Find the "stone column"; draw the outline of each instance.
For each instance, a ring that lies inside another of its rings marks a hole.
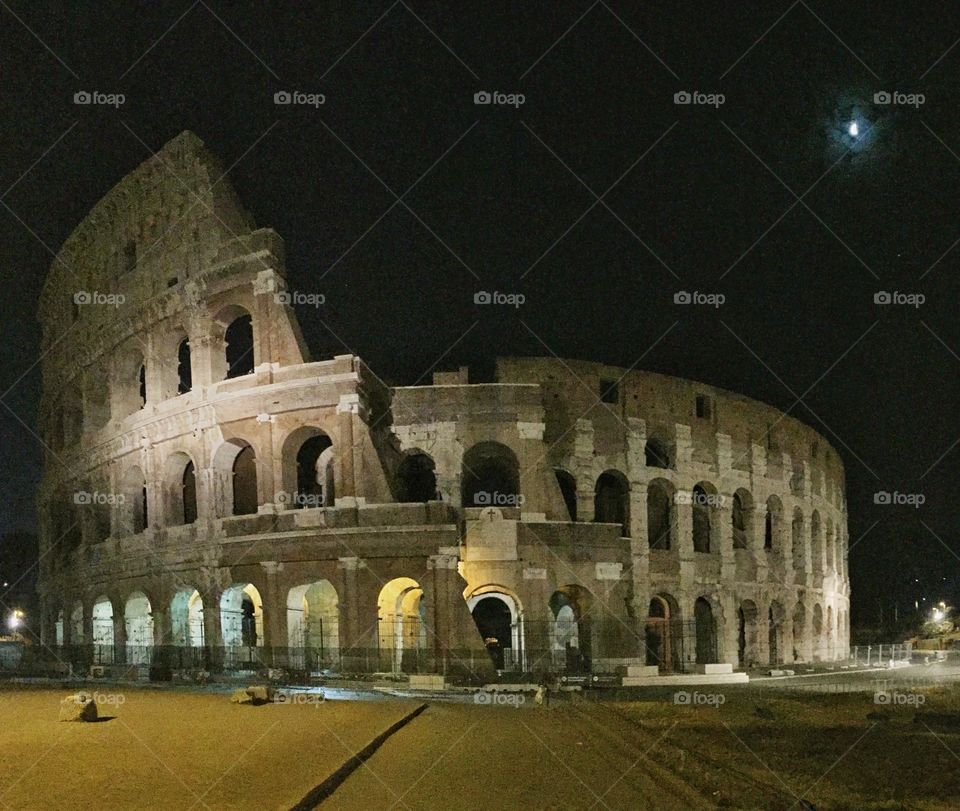
[[[337,406],[338,424],[338,447],[335,451],[339,474],[335,478],[335,498],[336,506],[356,506],[357,501],[356,472],[362,469],[362,463],[356,446],[355,429],[358,425],[361,406],[359,393],[341,395]]]
[[[277,664],[276,648],[285,648],[288,642],[287,629],[286,601],[280,591],[278,580],[278,575],[283,569],[283,564],[273,561],[262,561],[260,565],[265,574],[263,601],[264,619],[263,625],[264,635],[264,650],[267,657],[267,661],[273,664]]]
[[[362,641],[357,638],[360,632],[359,581],[360,557],[343,557],[338,560],[339,583],[338,587],[339,605],[339,641],[344,669],[348,671],[356,671],[363,660],[362,652],[355,650]]]
[[[547,512],[547,500],[544,485],[544,476],[553,474],[542,455],[544,427],[544,422],[518,422],[517,426],[522,450],[518,459],[520,470],[519,488],[524,500],[521,506],[521,514],[524,520],[545,520]]]
[[[207,668],[213,672],[218,672],[222,666],[223,649],[224,645],[222,629],[220,603],[222,595],[222,590],[218,583],[211,583],[209,588],[202,592],[204,644],[206,651]]]
[[[591,420],[581,418],[576,421],[574,444],[574,473],[577,484],[577,514],[579,522],[591,522],[594,518],[594,492],[595,484],[593,477],[594,430]]]

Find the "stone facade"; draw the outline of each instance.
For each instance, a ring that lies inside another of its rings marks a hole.
[[[456,662],[473,671],[493,661],[502,669],[610,671],[639,659],[672,671],[719,660],[739,666],[845,657],[848,647],[847,524],[842,463],[830,444],[809,428],[763,403],[691,381],[577,361],[500,358],[495,384],[469,384],[467,371],[435,374],[433,385],[389,389],[354,355],[312,361],[287,295],[282,241],[272,230],[256,228],[198,138],[185,132],[116,186],[69,238],[53,265],[39,308],[44,334],[40,430],[48,451],[40,498],[43,635],[48,643],[111,649],[110,656],[135,661],[163,648],[214,650],[223,663],[243,649],[263,663],[300,657],[335,670],[447,670]]]

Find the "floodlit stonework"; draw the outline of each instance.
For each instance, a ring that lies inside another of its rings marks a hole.
[[[257,229],[199,139],[184,132],[107,194],[63,245],[42,294],[43,384],[40,430],[48,450],[40,500],[44,642],[68,646],[81,660],[211,668],[258,664],[346,672],[394,670],[486,676],[492,664],[502,670],[611,673],[628,664],[658,664],[661,672],[688,671],[719,661],[739,667],[843,658],[849,647],[848,539],[843,466],[837,454],[818,433],[767,405],[693,381],[588,362],[535,358],[500,358],[495,383],[470,384],[467,371],[434,374],[433,385],[389,389],[354,355],[312,360],[289,302],[282,241],[271,229]]]

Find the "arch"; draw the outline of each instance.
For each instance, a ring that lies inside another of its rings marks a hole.
[[[826,610],[826,626],[825,643],[828,661],[833,661],[835,657],[835,636],[834,615],[833,606],[828,606]]]
[[[251,583],[233,585],[224,591],[220,601],[221,623],[224,647],[262,647],[264,643],[264,616],[263,601],[257,588]]]
[[[622,537],[630,537],[629,514],[629,485],[625,475],[616,470],[608,470],[600,474],[595,484],[594,509],[594,522],[618,524],[622,527]]]
[[[255,366],[255,350],[252,317],[248,311],[238,305],[232,305],[222,309],[215,318],[215,322],[223,332],[225,370],[224,379],[232,379],[253,373]]]
[[[154,627],[150,601],[143,592],[135,591],[128,596],[124,609],[124,619],[126,635],[127,662],[133,664],[149,663],[151,650],[154,640]]]
[[[592,653],[591,640],[590,613],[593,603],[593,598],[589,591],[579,585],[567,585],[555,591],[551,596],[548,603],[551,613],[550,636],[550,647],[554,667],[572,673],[590,672]]]
[[[333,506],[333,491],[332,440],[323,432],[314,435],[303,441],[296,453],[296,489],[294,493],[294,506],[298,508]]]
[[[672,467],[672,456],[669,445],[662,440],[656,437],[651,437],[646,441],[644,450],[645,458],[645,466],[650,467],[668,469]]]
[[[753,527],[754,505],[753,498],[749,491],[743,488],[738,488],[733,495],[731,517],[733,532],[733,549],[750,549],[753,545]]]
[[[814,661],[821,661],[823,657],[823,610],[820,604],[815,604],[813,608],[812,623],[812,641],[813,657]]]
[[[487,506],[508,507],[520,506],[522,499],[519,490],[519,466],[514,452],[506,446],[496,442],[488,441],[476,444],[464,454],[461,473],[462,503],[463,507],[483,507]]]
[[[287,612],[288,646],[293,649],[303,649],[305,663],[311,669],[329,669],[339,666],[340,641],[339,636],[339,599],[335,588],[328,580],[324,579],[290,588],[287,598]]]
[[[767,498],[764,528],[764,548],[777,554],[782,554],[783,546],[783,506],[781,501],[775,494]]]
[[[163,485],[163,495],[166,526],[193,524],[197,518],[197,499],[195,466],[189,455],[181,451],[177,451],[169,456],[164,464]]]
[[[716,525],[716,510],[719,499],[716,489],[708,482],[702,481],[694,486],[691,493],[693,536],[694,552],[711,553],[713,546],[713,535]]]
[[[72,645],[80,645],[84,643],[84,620],[83,603],[78,600],[73,603],[69,619],[70,633],[70,640]]]
[[[682,626],[679,605],[672,595],[665,593],[658,593],[651,598],[648,607],[648,614],[645,625],[645,646],[646,656],[645,661],[647,665],[657,665],[661,672],[668,673],[682,669],[682,658],[679,646],[682,642]]]
[[[798,601],[793,611],[793,660],[798,662],[806,660],[806,653],[807,641],[806,632],[807,614],[805,606],[802,601]]]
[[[768,609],[768,649],[770,665],[777,665],[782,663],[785,657],[784,644],[784,625],[786,613],[781,603],[777,601],[772,601]]]
[[[64,612],[61,608],[57,614],[57,618],[55,622],[55,643],[57,647],[62,647],[65,642],[65,623]]]
[[[810,534],[812,569],[815,577],[822,576],[824,567],[822,529],[820,515],[818,511],[814,510],[811,516],[811,530]]]
[[[95,648],[95,662],[112,663],[115,640],[114,617],[114,611],[112,601],[106,596],[101,594],[95,601],[92,610],[92,624],[93,644]]]
[[[173,644],[183,647],[203,647],[205,637],[203,599],[198,590],[189,588],[178,591],[173,597],[171,603],[170,614]]]
[[[396,480],[396,492],[398,503],[421,503],[438,500],[437,484],[434,461],[431,456],[420,450],[412,450],[404,454],[397,469]]]
[[[421,652],[426,649],[426,633],[425,608],[422,589],[414,578],[400,577],[385,583],[378,596],[378,644],[381,656],[381,669],[386,664],[391,672],[419,672],[421,668]]]
[[[647,524],[648,544],[650,549],[665,550],[671,549],[675,532],[676,517],[674,503],[674,489],[671,483],[663,479],[655,479],[647,485]]]
[[[835,538],[834,527],[832,519],[828,516],[826,522],[825,544],[826,558],[826,571],[835,571]]]
[[[489,584],[473,590],[471,596],[467,598],[467,605],[497,669],[525,669],[525,652],[522,609],[519,599],[514,592],[499,585]]]
[[[743,600],[738,609],[738,660],[741,667],[746,668],[759,663],[757,630],[758,610],[756,604],[751,600]]]
[[[567,510],[569,520],[573,522],[577,522],[577,489],[575,477],[568,471],[564,469],[558,468],[555,472],[556,479]]]
[[[131,347],[126,350],[121,350],[115,363],[112,378],[114,382],[112,398],[113,402],[113,412],[118,419],[122,419],[141,410],[145,406],[147,398],[145,362],[143,352],[138,347]]]
[[[714,663],[718,661],[716,624],[714,618],[713,609],[709,600],[701,596],[694,602],[695,642],[695,657],[698,664]]]
[[[253,514],[258,511],[259,499],[256,454],[252,446],[246,440],[235,438],[223,443],[214,454],[213,465],[216,478],[215,500],[217,508],[216,512],[218,517]]]
[[[188,337],[183,337],[177,345],[177,395],[180,395],[191,392],[193,386],[192,371],[191,344]]]
[[[120,534],[141,534],[149,525],[146,485],[144,474],[138,466],[132,466],[125,471],[121,480],[121,487],[123,498],[121,505],[119,526]]]
[[[798,506],[794,511],[791,528],[792,534],[792,562],[793,568],[798,576],[802,577],[805,570],[806,552],[806,547],[804,535],[804,517],[802,512]]]

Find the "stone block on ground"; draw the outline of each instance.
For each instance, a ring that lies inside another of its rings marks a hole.
[[[235,690],[231,698],[231,703],[252,705],[257,706],[269,703],[273,700],[274,692],[271,687],[264,685],[257,685]]]
[[[59,717],[60,721],[92,722],[97,720],[98,716],[96,702],[91,694],[82,692],[63,698],[60,704]]]

